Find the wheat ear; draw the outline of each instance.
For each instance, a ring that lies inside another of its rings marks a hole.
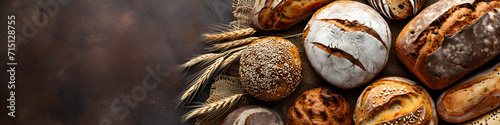
[[[210,53],[206,54],[204,54],[191,59],[187,62],[181,65],[183,66],[180,67],[184,68],[192,66],[199,63],[203,61],[206,61],[210,59],[216,58],[220,56],[220,54]]]
[[[226,50],[239,46],[248,44],[253,42],[254,41],[259,39],[259,37],[249,37],[247,38],[236,40],[231,41],[223,43],[214,44],[212,48],[210,49],[215,51],[218,50],[224,50],[222,51]]]
[[[215,41],[228,40],[228,39],[230,40],[238,38],[245,36],[248,36],[253,34],[257,31],[255,29],[251,28],[245,28],[247,29],[236,30],[228,32],[221,33],[219,34],[206,34],[202,35],[204,36],[208,39]]]
[[[234,105],[244,94],[238,94],[231,96],[232,97],[225,98],[216,102],[211,103],[203,105],[199,108],[193,110],[189,112],[182,117],[182,121],[185,121],[191,118],[193,118],[197,116],[211,112],[218,111],[222,111],[226,110]]]
[[[232,63],[240,58],[242,53],[243,53],[243,50],[240,50],[234,53],[230,56],[228,57],[222,62],[221,67],[223,67],[223,68],[228,66],[228,65]]]
[[[219,57],[216,61],[205,69],[204,70],[192,83],[190,83],[191,86],[185,91],[183,92],[178,101],[179,101],[178,105],[179,104],[182,102],[186,102],[189,103],[193,96],[192,95],[196,93],[206,81],[208,81],[213,74],[218,70],[219,65],[223,62],[224,58],[225,57]]]

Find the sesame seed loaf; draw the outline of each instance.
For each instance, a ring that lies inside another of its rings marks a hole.
[[[498,108],[494,110],[477,118],[474,119],[467,122],[462,123],[462,125],[499,125],[500,123],[500,108]]]
[[[497,108],[500,106],[500,62],[491,68],[483,71],[463,81],[457,85],[442,93],[438,100],[436,105],[439,116],[444,120],[450,122],[454,123],[463,122],[471,119],[481,115]]]
[[[250,106],[243,107],[233,111],[224,119],[224,123],[221,125],[284,125],[284,123],[281,118],[279,114],[275,111],[265,107],[257,106],[250,105]]]
[[[327,5],[316,12],[306,26],[303,35],[303,41],[304,48],[311,65],[318,74],[329,83],[337,87],[345,89],[355,88],[368,82],[374,78],[383,68],[387,62],[391,45],[391,33],[388,25],[380,14],[375,10],[369,6],[359,2],[349,1],[337,1]]]
[[[426,8],[406,25],[400,34],[395,44],[396,52],[401,62],[425,85],[430,88],[436,90],[444,88],[450,85],[471,71],[482,65],[495,56],[500,53],[500,14],[500,0],[441,0]]]
[[[295,46],[287,40],[280,37],[267,37],[258,40],[250,44],[243,52],[240,59],[239,73],[242,78],[240,80],[242,84],[251,95],[256,98],[263,101],[274,101],[279,100],[291,94],[300,83],[302,79],[302,66],[299,52]]]
[[[255,29],[262,31],[272,31],[288,29],[289,27],[307,19],[318,9],[335,0],[255,0],[255,4],[252,13],[252,17],[251,21]]]
[[[408,79],[400,77],[386,77],[376,81],[367,87],[361,94],[357,100],[354,112],[354,120],[356,125],[365,125],[404,124],[429,125],[434,125],[438,122],[433,100],[424,88],[418,85],[414,82]]]
[[[417,14],[418,10],[422,7],[426,0],[368,0],[371,5],[386,17],[395,20],[400,20]]]
[[[295,100],[294,105],[289,108],[287,116],[287,125],[335,125],[351,125],[353,124],[351,111],[347,102],[342,96],[335,93],[332,89],[325,87],[320,87],[304,92]]]

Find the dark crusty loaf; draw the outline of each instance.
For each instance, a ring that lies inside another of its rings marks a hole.
[[[438,122],[433,100],[424,88],[418,85],[411,80],[399,77],[386,77],[376,81],[366,88],[364,90],[356,102],[356,107],[354,111],[354,120],[356,125],[375,125],[405,124],[428,125],[432,125]]]
[[[281,118],[279,114],[273,110],[264,107],[258,106],[247,106],[238,109],[230,113],[224,120],[224,121],[223,125],[284,125],[284,123]]]
[[[438,100],[436,105],[438,113],[441,118],[446,121],[455,123],[462,122],[466,121],[481,115],[497,108],[500,106],[500,62],[497,65],[480,73],[476,74],[470,78],[467,79],[457,85],[442,93]]]
[[[295,101],[294,105],[288,110],[287,119],[287,124],[290,125],[327,125],[352,125],[352,114],[348,104],[345,99],[341,96],[337,94],[332,90],[326,87],[320,87],[302,93]]]
[[[289,27],[298,23],[310,17],[310,15],[318,9],[335,0],[255,0],[255,4],[252,13],[252,18],[251,22],[257,30],[264,31],[272,31],[288,29]]]
[[[258,40],[250,44],[243,52],[240,59],[240,64],[239,73],[241,77],[240,81],[247,91],[249,93],[254,97],[260,100],[267,101],[274,101],[279,100],[291,94],[300,83],[302,79],[302,66],[299,52],[295,46],[289,41],[280,37],[267,37]]]
[[[411,16],[416,15],[418,11],[423,5],[426,1],[427,0],[368,0],[371,5],[386,17],[395,20],[399,20],[404,19]]]
[[[435,90],[444,88],[455,82],[469,72],[485,63],[500,52],[500,13],[500,0],[441,0],[428,7],[409,22],[401,32],[395,44],[398,57],[405,66],[422,82],[430,88]]]

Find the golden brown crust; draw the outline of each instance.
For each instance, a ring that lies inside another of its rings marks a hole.
[[[333,125],[352,125],[352,114],[348,104],[345,99],[341,96],[337,94],[332,90],[326,87],[320,87],[302,93],[296,100],[294,104],[288,111],[287,120],[287,124],[292,125],[314,125],[318,124]]]
[[[446,121],[455,123],[462,122],[469,120],[483,114],[500,106],[500,86],[500,66],[497,66],[496,68],[490,71],[489,70],[485,71],[486,75],[480,73],[478,77],[465,82],[454,87],[449,90],[444,92],[440,97],[437,103],[437,110],[441,118]]]
[[[500,30],[493,30],[500,27],[500,22],[494,20],[500,19],[500,13],[496,12],[500,9],[500,0],[493,0],[485,2],[489,0],[480,0],[475,2],[472,0],[464,0],[450,1],[442,0],[428,7],[407,24],[400,34],[396,42],[396,53],[403,64],[418,78],[427,86],[432,89],[441,89],[453,83],[469,72],[483,64],[500,52]]]
[[[354,115],[354,120],[356,125],[363,124],[392,124],[396,123],[417,124],[437,124],[437,116],[434,108],[434,104],[428,93],[423,88],[412,81],[401,77],[386,77],[376,81],[365,89],[357,100]]]
[[[274,0],[260,0],[262,1],[257,1],[253,11],[254,11],[255,19],[252,19],[252,22],[256,29],[263,31],[271,31],[287,29],[291,26],[296,24],[306,19],[314,12],[318,9],[335,0],[280,0],[282,1]],[[261,10],[255,10],[259,8]],[[277,6],[272,6],[275,5],[277,4]],[[273,3],[278,2],[280,3]],[[258,7],[263,6],[265,7]]]
[[[279,100],[291,94],[300,83],[302,76],[302,66],[297,48],[289,41],[280,37],[267,37],[258,40],[250,44],[243,52],[240,61],[239,73],[241,76],[241,82],[250,94],[260,100],[267,101],[274,101]]]

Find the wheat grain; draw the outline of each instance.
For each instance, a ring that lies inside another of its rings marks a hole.
[[[236,30],[228,32],[221,33],[219,34],[204,34],[204,36],[208,39],[215,41],[228,40],[230,40],[238,38],[245,36],[248,36],[253,34],[257,31],[255,29],[251,28],[245,28],[247,29]]]
[[[192,95],[196,93],[206,81],[208,81],[211,76],[218,70],[219,65],[223,62],[224,58],[225,57],[219,57],[216,61],[205,69],[204,70],[195,80],[194,79],[192,83],[190,83],[191,86],[185,91],[182,94],[178,100],[178,104],[181,104],[179,103],[184,102],[189,103],[189,102],[193,96]]]
[[[203,61],[206,61],[211,59],[216,58],[220,56],[220,54],[212,53],[207,53],[209,54],[204,54],[191,59],[187,62],[181,65],[183,66],[180,67],[184,68],[192,66],[199,63]]]
[[[226,110],[234,105],[244,94],[237,94],[221,100],[219,100],[219,101],[203,105],[202,107],[195,109],[189,112],[182,117],[182,121],[185,121],[191,118],[207,113],[217,111]]]
[[[239,46],[251,43],[254,41],[259,39],[259,37],[250,37],[246,38],[237,40],[230,41],[225,43],[214,44],[212,48],[210,49],[215,51],[218,50],[224,50],[222,51],[229,49]]]

